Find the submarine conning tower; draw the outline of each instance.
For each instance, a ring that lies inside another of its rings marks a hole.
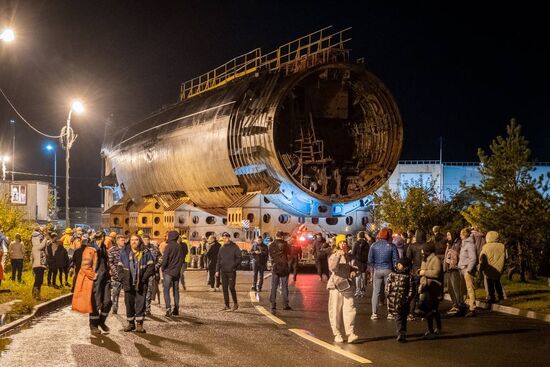
[[[365,203],[363,199],[385,183],[397,165],[403,140],[402,121],[396,104],[384,84],[360,62],[350,62],[347,35],[349,28],[336,32],[328,27],[286,44],[267,54],[256,49],[182,85],[179,102],[109,136],[104,143],[102,153],[105,163],[104,187],[120,190],[126,200],[138,201],[153,196],[168,201],[185,197],[204,210],[220,215],[246,195],[262,193],[280,208],[294,215],[323,217],[343,215]]]

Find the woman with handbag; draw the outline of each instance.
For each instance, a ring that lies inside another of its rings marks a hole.
[[[328,313],[332,330],[335,337],[334,340],[337,343],[343,343],[346,336],[348,343],[353,343],[357,341],[358,337],[355,333],[354,328],[356,313],[356,309],[354,301],[355,285],[353,279],[356,275],[357,268],[352,266],[345,235],[339,234],[336,238],[336,244],[332,254],[328,260],[328,264],[331,275],[328,281],[327,286],[329,293]]]

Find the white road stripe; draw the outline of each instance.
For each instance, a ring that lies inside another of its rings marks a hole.
[[[299,336],[316,344],[329,350],[351,359],[362,364],[369,364],[373,362],[356,354],[347,351],[337,346],[328,343],[314,337],[307,331],[302,329],[290,329],[288,330]]]

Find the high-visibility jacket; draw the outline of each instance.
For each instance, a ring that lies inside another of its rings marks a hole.
[[[97,266],[98,259],[96,249],[91,246],[87,246],[83,251],[81,267],[76,280],[72,301],[72,310],[83,313],[93,313],[92,300],[92,295],[94,283],[96,276],[95,270]]]
[[[182,245],[186,246],[187,250],[187,253],[185,257],[185,262],[188,263],[191,261],[191,257],[190,252],[191,245],[189,240],[182,240],[181,243]]]

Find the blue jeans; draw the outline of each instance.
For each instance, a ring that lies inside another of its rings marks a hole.
[[[373,280],[372,308],[372,314],[376,314],[378,309],[379,301],[383,296],[385,284],[387,278],[391,271],[391,269],[374,269]]]
[[[284,308],[289,305],[288,278],[288,276],[280,276],[272,272],[272,280],[270,300],[271,304],[276,305],[277,291],[280,283],[282,290]]]
[[[166,308],[167,310],[171,310],[170,288],[172,288],[172,290],[174,301],[174,308],[179,310],[179,277],[174,277],[164,273],[163,285],[164,297]]]

